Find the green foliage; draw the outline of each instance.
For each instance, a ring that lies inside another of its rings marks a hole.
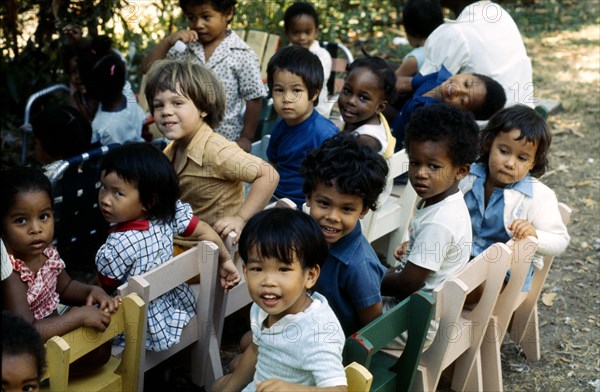
[[[127,56],[129,73],[134,90],[138,90],[138,66],[154,43],[175,31],[187,27],[176,0],[95,0],[91,2],[87,0],[6,0],[0,3],[0,16],[2,51],[0,67],[3,76],[0,91],[4,101],[0,127],[4,130],[8,124],[20,124],[27,96],[55,82],[65,81],[58,50],[66,41],[59,33],[66,24],[80,24],[88,35],[107,34],[112,37],[116,47]],[[321,17],[320,40],[340,42],[349,47],[356,56],[361,56],[361,49],[372,55],[378,55],[397,65],[409,47],[393,45],[393,38],[404,35],[401,25],[401,11],[405,0],[318,0],[313,2]],[[598,3],[590,1],[564,0],[506,0],[500,2],[512,15],[524,35],[533,36],[546,31],[579,27],[583,24],[598,23]],[[269,31],[283,36],[283,13],[293,0],[238,0],[232,27]]]

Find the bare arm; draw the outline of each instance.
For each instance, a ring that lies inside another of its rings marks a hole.
[[[240,137],[237,143],[243,150],[249,153],[251,152],[251,144],[254,139],[260,118],[263,103],[262,102],[262,98],[258,98],[246,101],[246,110],[244,118],[244,122]]]
[[[65,269],[57,276],[57,285],[56,290],[59,294],[61,303],[77,306],[88,305],[98,305],[98,308],[109,313],[114,313],[118,308],[120,300],[118,296],[114,298],[109,296],[103,289],[97,286],[82,283],[71,278]]]
[[[368,307],[359,309],[358,314],[360,321],[362,327],[368,324],[382,314],[383,310],[382,306],[382,302],[377,302],[377,303]]]
[[[196,32],[191,30],[180,30],[166,37],[155,46],[154,47],[143,61],[141,66],[143,73],[146,73],[154,61],[164,58],[173,45],[179,40],[187,44],[193,42],[197,41],[198,37]]]
[[[86,306],[74,308],[62,315],[58,315],[50,316],[36,321],[27,301],[27,289],[26,284],[21,281],[18,273],[14,272],[4,281],[2,281],[2,293],[3,309],[21,317],[34,326],[44,341],[48,340],[51,336],[62,335],[81,326],[89,326],[104,331],[110,323],[110,314],[103,311],[94,306]]]
[[[383,295],[396,297],[402,300],[406,298],[421,288],[431,271],[416,265],[408,261],[402,270],[398,271],[396,267],[390,269],[385,275],[382,281],[381,288],[381,294]]]
[[[309,386],[289,383],[279,379],[270,379],[259,383],[257,383],[257,392],[262,392],[295,391],[336,391],[345,392],[348,390],[346,386],[324,387]]]
[[[240,391],[251,382],[254,376],[258,353],[258,346],[253,341],[244,352],[238,365],[233,373],[226,375],[215,381],[210,390],[216,392],[225,391]]]
[[[395,72],[397,77],[411,77],[419,72],[418,65],[416,58],[412,56],[410,56],[397,68]]]
[[[223,218],[216,222],[213,226],[219,235],[223,238],[228,235],[231,231],[240,234],[247,221],[256,213],[264,209],[272,195],[279,181],[279,175],[270,164],[264,162],[258,176],[251,186],[247,197],[235,216],[227,217]],[[234,241],[236,244],[239,239],[239,235]]]
[[[221,238],[212,227],[203,221],[199,221],[192,235],[200,241],[206,240],[214,242],[219,247],[219,253],[220,269],[219,267],[220,281],[221,285],[226,291],[232,288],[240,282],[240,275],[226,247]]]

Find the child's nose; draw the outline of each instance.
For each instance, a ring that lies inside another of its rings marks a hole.
[[[329,213],[327,215],[327,219],[333,222],[335,222],[339,221],[339,212],[337,209],[333,208],[334,209],[330,209]]]
[[[41,232],[42,228],[42,227],[41,223],[37,220],[33,220],[31,223],[29,231],[32,234],[36,234]]]

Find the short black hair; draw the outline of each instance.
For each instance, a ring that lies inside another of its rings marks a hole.
[[[330,186],[335,186],[337,191],[343,194],[355,195],[361,197],[365,207],[375,210],[377,206],[377,200],[386,185],[386,179],[389,169],[386,160],[380,155],[367,146],[359,142],[357,137],[347,132],[340,132],[323,142],[321,146],[311,152],[302,163],[300,173],[304,177],[303,192],[309,197],[320,183]]]
[[[275,207],[261,211],[250,218],[241,234],[239,244],[239,253],[244,263],[248,263],[248,253],[254,245],[259,258],[274,258],[288,265],[293,263],[294,254],[304,269],[323,265],[328,255],[328,246],[322,230],[315,220],[307,214],[295,209],[284,207]]]
[[[46,365],[45,348],[41,337],[33,325],[29,323],[19,316],[12,314],[7,311],[2,311],[2,356],[14,356],[24,354],[30,354],[36,362],[37,380],[41,378]]]
[[[480,107],[473,112],[477,120],[487,120],[494,114],[504,107],[506,100],[506,95],[503,86],[493,79],[485,75],[474,73],[472,74],[484,83],[486,90],[486,96],[484,101]]]
[[[491,146],[496,136],[501,132],[507,133],[517,129],[521,132],[517,140],[525,139],[528,142],[532,142],[536,144],[537,148],[534,165],[530,171],[531,176],[538,178],[544,174],[548,166],[548,151],[551,145],[552,139],[552,135],[549,127],[546,121],[533,109],[524,105],[517,104],[502,110],[492,117],[482,133],[481,138],[481,156],[479,161],[487,165],[488,163]]]
[[[47,108],[39,113],[31,119],[31,124],[33,133],[40,143],[42,147],[49,156],[57,160],[73,157],[87,151],[90,147],[92,135],[92,128],[90,123],[82,116],[80,112],[71,106],[62,105]]]
[[[397,91],[395,86],[396,82],[396,75],[394,71],[384,59],[376,56],[368,56],[359,58],[346,66],[346,75],[350,75],[350,73],[356,69],[363,67],[368,68],[379,80],[380,88],[384,93],[384,97],[390,105],[394,102],[397,95]]]
[[[92,89],[98,86],[98,84],[94,79],[93,70],[97,63],[106,56],[112,53],[116,55],[112,49],[112,39],[105,35],[94,36],[91,40],[86,39],[80,40],[77,45],[77,66],[79,73],[81,83],[86,87],[86,95],[87,93],[88,85],[92,85]],[[100,83],[99,88],[102,89],[103,87]]]
[[[235,7],[237,3],[237,0],[179,0],[179,5],[181,9],[185,12],[186,6],[194,6],[206,4],[210,4],[214,9],[220,13],[225,14],[231,12],[233,16],[235,13]]]
[[[111,50],[108,54],[98,60],[91,69],[90,78],[84,82],[86,89],[86,94],[104,104],[112,103],[124,94],[122,93],[126,80],[127,75],[125,62],[119,54]]]
[[[176,203],[179,197],[179,180],[171,164],[165,154],[153,145],[149,143],[139,142],[141,143],[128,143],[111,150],[103,157],[100,166],[100,171],[107,175],[114,172],[119,177],[129,183],[136,185],[138,189],[141,203],[146,210],[146,219],[156,219],[164,223],[170,223],[175,219]]]
[[[445,103],[436,103],[418,108],[412,115],[406,127],[405,140],[406,151],[410,153],[412,141],[422,141],[444,142],[447,147],[449,156],[452,162],[456,166],[473,163],[477,159],[479,151],[479,128],[471,113]]]
[[[17,166],[0,171],[0,219],[3,219],[10,211],[15,202],[16,197],[19,193],[42,192],[46,193],[50,200],[52,208],[54,208],[54,200],[52,196],[52,189],[50,181],[39,168]],[[3,225],[0,225],[0,235],[3,235]]]
[[[444,20],[441,6],[439,0],[408,0],[405,5],[402,12],[402,23],[406,33],[416,38],[422,39],[426,39],[436,28],[444,23]]]
[[[315,25],[318,30],[319,28],[319,17],[317,12],[313,5],[309,3],[305,2],[296,2],[287,8],[284,14],[284,31],[287,31],[289,28],[293,19],[298,16],[302,15],[306,15],[311,16],[314,20]]]
[[[305,48],[296,45],[293,45],[280,49],[270,60],[267,67],[267,84],[271,95],[274,82],[274,74],[278,71],[287,71],[301,77],[308,90],[309,99],[317,95],[314,105],[318,105],[318,91],[323,88],[324,78],[324,73],[322,64],[317,56]]]

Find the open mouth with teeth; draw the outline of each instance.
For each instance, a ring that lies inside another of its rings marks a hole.
[[[321,226],[322,230],[326,233],[334,234],[340,232],[341,230],[336,229],[324,226]]]
[[[282,298],[281,297],[273,294],[264,294],[260,296],[262,297],[261,298],[266,305],[273,305]]]

